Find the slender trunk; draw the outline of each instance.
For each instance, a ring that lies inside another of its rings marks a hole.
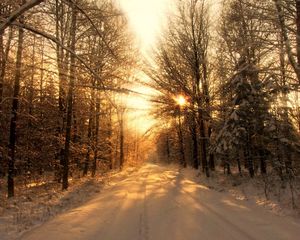
[[[250,177],[253,178],[254,176],[254,168],[252,152],[252,144],[249,134],[248,135],[248,140],[247,138],[248,147],[246,149],[246,154],[247,166],[249,173]]]
[[[185,168],[187,166],[185,158],[184,148],[183,135],[182,130],[181,115],[181,111],[179,106],[178,126],[178,137],[179,143],[180,159],[180,164]]]
[[[199,108],[199,119],[200,127],[199,125],[200,137],[200,143],[201,153],[202,169],[205,173],[207,177],[210,177],[209,168],[207,160],[207,150],[206,141],[205,128],[204,124],[203,115],[201,108]]]
[[[289,175],[289,178],[293,178],[293,166],[292,162],[291,151],[289,151],[286,147],[284,150],[285,158],[284,166],[285,164],[285,170],[288,177]]]
[[[190,131],[192,140],[193,148],[192,152],[193,164],[193,168],[198,169],[199,167],[198,147],[197,129],[196,123],[193,115],[192,117],[190,127]]]
[[[31,116],[33,116],[33,109],[34,91],[34,87],[35,67],[35,54],[36,38],[37,37],[33,36],[33,41],[32,58],[31,75],[29,84],[28,89],[28,115],[30,116],[28,119],[27,125],[26,144],[26,163],[27,167],[26,172],[30,171],[31,167],[31,156],[29,155],[30,151],[30,138],[33,125]]]
[[[33,46],[33,50],[32,55],[33,55],[32,59],[32,63],[31,76],[29,84],[29,92],[28,97],[29,107],[28,112],[30,116],[32,116],[33,112],[34,89],[34,85],[35,67],[35,50],[36,38],[34,35]],[[32,127],[32,122],[31,117],[30,117],[28,121],[28,126],[29,128]]]
[[[203,58],[202,68],[203,70],[203,93],[205,104],[206,110],[205,108],[206,113],[206,117],[203,117],[205,121],[208,125],[208,137],[206,141],[208,146],[206,147],[209,148],[211,140],[212,131],[211,122],[211,111],[209,90],[208,83],[208,73],[206,57],[203,53],[202,59]],[[210,170],[214,171],[215,169],[214,155],[213,153],[209,153],[209,162],[208,160],[209,168]]]
[[[261,174],[267,174],[267,166],[265,156],[265,152],[264,150],[260,150],[259,152],[260,156],[260,166]]]
[[[273,0],[277,11],[278,18],[278,22],[284,42],[287,55],[287,56],[294,71],[297,77],[298,81],[299,83],[300,81],[300,71],[299,62],[295,61],[293,50],[291,46],[291,42],[289,38],[286,24],[286,20],[285,18],[281,0]],[[296,0],[297,7],[296,12],[297,17],[296,15],[297,35],[299,30],[300,33],[300,7],[299,0]],[[299,55],[298,49],[300,52],[300,41],[298,38],[297,40],[297,58]]]
[[[111,108],[109,111],[109,125],[108,127],[109,131],[108,135],[109,143],[108,141],[109,153],[109,166],[110,170],[112,170],[114,166],[113,165],[113,153],[112,136],[113,131],[112,126],[112,117]]]
[[[73,112],[72,110],[73,118],[73,132],[72,141],[75,143],[79,142],[80,137],[78,131],[78,124],[76,112],[76,96],[77,95],[73,94]]]
[[[120,151],[119,149],[120,153],[120,169],[122,170],[124,163],[124,128],[123,124],[124,126],[123,117],[124,112],[123,109],[121,113],[120,126]]]
[[[167,159],[167,163],[170,163],[170,146],[169,139],[169,135],[167,132],[166,139],[166,149]]]
[[[22,56],[23,52],[24,30],[21,28],[19,28],[18,35],[18,45],[16,61],[16,69],[14,83],[14,89],[12,105],[11,114],[10,126],[9,145],[9,149],[8,172],[7,184],[8,194],[8,198],[13,197],[14,195],[14,185],[15,163],[15,157],[16,135],[16,131],[17,115],[19,104],[20,79],[21,79]],[[23,21],[23,17],[21,17],[20,20],[21,24]]]
[[[213,153],[209,153],[209,168],[211,171],[215,171],[215,158]]]
[[[6,65],[6,61],[4,55],[5,55],[3,41],[3,35],[0,35],[0,67],[1,67],[0,72],[0,121],[1,121],[2,113],[2,108],[3,92],[4,80]],[[1,122],[0,123],[1,125]]]
[[[96,117],[95,124],[96,122],[95,131],[95,140],[94,153],[94,157],[92,169],[92,176],[93,178],[96,174],[97,169],[98,151],[99,136],[100,118],[100,98],[99,94],[100,94],[97,90],[96,97],[96,114],[95,112]]]
[[[68,189],[69,162],[70,145],[71,137],[72,118],[73,108],[73,96],[75,77],[75,58],[74,54],[71,54],[70,61],[70,69],[69,86],[67,100],[67,109],[65,143],[64,155],[63,168],[62,185],[62,189],[64,190]],[[72,10],[71,31],[71,45],[70,47],[73,52],[75,52],[76,36],[76,23],[77,13],[75,3],[72,3]]]
[[[300,0],[295,0],[296,2],[296,30],[297,28],[296,32],[297,46],[297,60],[298,68],[300,68]]]
[[[57,136],[63,135],[65,126],[65,118],[66,114],[65,110],[65,93],[64,89],[66,82],[67,63],[65,62],[69,59],[65,55],[63,49],[58,43],[56,46],[56,51],[57,65],[59,82],[58,87],[58,108],[61,118],[58,122]],[[62,35],[63,29],[64,13],[62,4],[60,4],[59,0],[56,0],[55,11],[56,9],[56,38],[61,41],[62,44],[64,44],[64,40]],[[62,177],[62,170],[64,163],[64,148],[59,143],[58,153],[57,151],[56,158],[58,162],[60,163],[56,165],[56,180],[61,183]]]
[[[226,169],[226,173],[227,175],[231,175],[231,167],[229,162],[227,162],[225,163]]]
[[[94,97],[94,91],[92,88],[90,107],[89,112],[88,129],[88,139],[87,152],[85,160],[83,175],[86,176],[88,172],[89,165],[90,159],[91,146],[92,142],[91,140],[92,134],[92,123],[94,108],[94,103],[93,105]]]
[[[4,85],[4,80],[5,78],[7,61],[10,48],[12,39],[13,37],[13,32],[11,28],[10,28],[8,37],[7,42],[5,47],[3,44],[3,35],[0,35],[0,119],[1,121],[2,112],[3,97]],[[0,123],[1,125],[1,122]]]
[[[44,101],[43,87],[44,73],[44,55],[45,51],[44,46],[44,40],[43,38],[42,43],[41,57],[41,61],[40,78],[39,95],[40,104],[42,105]],[[41,111],[41,119],[43,119],[43,111]]]
[[[243,150],[239,150],[239,156],[237,157],[237,161],[239,173],[240,176],[242,176],[242,171],[241,162],[245,161],[244,160],[244,151]]]

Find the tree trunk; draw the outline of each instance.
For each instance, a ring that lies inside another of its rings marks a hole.
[[[0,131],[3,132],[5,131],[4,119],[4,115],[2,107],[3,103],[3,102],[4,82],[6,70],[6,66],[7,60],[12,38],[12,29],[10,29],[8,38],[6,46],[3,45],[3,35],[0,35]],[[0,171],[0,175],[4,175],[5,173],[4,153],[0,152],[0,166],[1,170]],[[4,144],[4,134],[0,134],[0,149]]]
[[[196,123],[193,115],[192,117],[190,127],[190,131],[192,140],[193,148],[192,152],[193,162],[193,168],[198,169],[199,167],[198,147],[197,129]]]
[[[240,176],[242,176],[242,171],[241,162],[245,161],[244,160],[244,151],[243,150],[239,150],[239,156],[237,156],[237,161],[239,173]]]
[[[210,177],[209,168],[207,160],[207,148],[206,143],[205,128],[204,123],[203,116],[201,108],[199,108],[199,119],[200,127],[199,125],[200,137],[200,143],[201,153],[202,169],[205,173],[207,177]]]
[[[32,59],[31,74],[28,89],[28,114],[29,116],[27,124],[26,141],[26,167],[25,171],[28,172],[29,172],[32,166],[31,158],[30,154],[28,154],[30,151],[30,147],[31,143],[30,139],[32,131],[33,123],[32,123],[33,109],[34,91],[34,87],[35,67],[35,59],[36,55],[35,51],[36,43],[36,36],[33,36],[33,43],[32,48],[33,46],[32,53]]]
[[[231,167],[229,162],[227,162],[225,163],[226,169],[226,173],[228,176],[232,174],[231,171]]]
[[[300,0],[295,0],[296,2],[296,30],[297,28],[296,32],[297,46],[297,60],[298,68],[300,68]]]
[[[109,143],[108,141],[109,153],[109,169],[112,170],[114,166],[113,165],[113,150],[112,137],[113,133],[112,124],[112,113],[110,108],[109,111],[109,122],[108,131],[108,135]]]
[[[64,159],[63,164],[62,188],[64,190],[68,189],[69,161],[70,144],[71,136],[72,119],[73,107],[73,96],[75,77],[75,58],[74,54],[71,54],[70,61],[70,69],[69,86],[67,100],[66,132],[65,137]],[[76,36],[76,24],[77,12],[76,8],[75,3],[72,3],[72,7],[71,34],[71,45],[70,47],[73,52],[75,52]]]
[[[1,125],[1,118],[3,114],[2,111],[3,98],[4,84],[4,80],[5,78],[7,61],[10,48],[13,35],[13,32],[11,28],[9,30],[9,35],[7,41],[6,46],[4,46],[3,41],[3,35],[0,35],[0,127]]]
[[[246,152],[246,156],[247,166],[249,173],[250,177],[253,178],[254,176],[254,168],[252,152],[252,145],[249,134],[248,133],[248,137],[247,141],[248,145],[245,150]]]
[[[166,139],[166,147],[167,161],[168,165],[170,162],[170,146],[169,139],[169,135],[167,132]]]
[[[88,137],[87,152],[84,167],[83,176],[86,176],[88,172],[89,165],[90,159],[90,153],[92,141],[91,142],[92,132],[92,123],[93,119],[94,105],[93,103],[94,99],[94,91],[92,88],[90,107],[89,112],[88,129],[88,134],[87,139]]]
[[[95,140],[94,153],[94,157],[92,169],[92,176],[93,178],[96,174],[97,168],[98,150],[99,136],[100,118],[100,98],[99,94],[100,94],[97,90],[96,95],[96,111],[95,113],[96,117],[95,124],[96,122],[95,131]]]
[[[124,110],[120,110],[123,112],[121,112],[120,127],[120,151],[119,149],[120,153],[120,169],[122,170],[124,163],[124,125],[123,127],[124,123],[123,120]]]
[[[68,59],[64,53],[64,51],[60,44],[56,44],[56,54],[58,74],[59,81],[58,88],[58,108],[61,118],[58,122],[58,127],[57,136],[63,135],[65,128],[66,115],[65,100],[65,93],[64,88],[66,84],[66,74],[65,74],[68,70],[67,63]],[[63,5],[59,3],[59,0],[56,0],[55,10],[56,18],[56,37],[63,45],[65,42],[63,35],[64,27],[63,23],[64,19],[64,12]],[[62,168],[64,164],[64,148],[59,143],[58,151],[56,155],[56,160],[60,163],[56,165],[56,179],[60,183],[62,179]]]
[[[277,11],[278,17],[278,21],[282,36],[283,40],[284,40],[287,56],[294,71],[297,77],[298,81],[299,83],[300,81],[300,73],[299,62],[295,61],[294,54],[292,49],[291,42],[289,38],[284,13],[281,0],[273,0]],[[300,7],[299,0],[296,0],[296,8],[297,6],[296,13],[296,19],[297,35],[299,30],[300,33]],[[297,39],[297,58],[299,55],[298,49],[300,52],[300,42],[298,37]]]
[[[19,28],[18,33],[18,45],[16,61],[16,69],[14,83],[14,89],[12,105],[11,114],[10,126],[9,145],[9,149],[8,172],[7,184],[8,194],[8,198],[13,197],[14,195],[14,185],[15,163],[15,153],[16,139],[17,115],[19,104],[20,79],[21,77],[22,58],[23,50],[24,30],[21,28]],[[23,21],[23,17],[21,17],[20,20],[21,24]]]
[[[264,150],[260,150],[259,152],[260,156],[260,166],[261,174],[267,174],[267,166],[265,156],[265,152]]]
[[[187,167],[186,162],[184,150],[184,146],[183,137],[182,129],[181,116],[181,112],[180,107],[179,105],[179,109],[178,124],[178,135],[179,145],[180,159],[180,163],[185,169],[186,165]]]

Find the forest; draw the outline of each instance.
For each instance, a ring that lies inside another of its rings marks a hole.
[[[223,168],[226,175],[237,173],[241,176],[263,179],[267,199],[268,191],[275,182],[283,187],[288,185],[292,193],[293,203],[296,208],[294,197],[298,194],[295,185],[299,186],[299,146],[300,117],[299,107],[300,21],[300,1],[246,1],[242,0],[224,1],[218,10],[212,9],[208,1],[194,1],[180,2],[176,16],[172,18],[164,35],[160,41],[154,55],[156,66],[146,70],[152,81],[148,84],[159,92],[154,113],[156,117],[168,120],[166,127],[157,135],[157,147],[160,157],[165,161],[179,161],[182,166],[190,165],[204,173],[208,177],[219,167]],[[220,15],[217,20],[211,15],[220,10]]]
[[[116,0],[2,0],[0,4],[0,199],[4,202],[22,194],[24,186],[44,184],[56,182],[64,192],[76,179],[89,178],[142,165],[150,159],[167,165],[177,164],[182,168],[193,168],[200,175],[211,179],[221,172],[227,180],[234,176],[244,179],[257,179],[263,187],[267,200],[274,189],[288,189],[293,208],[299,208],[300,165],[300,0],[223,0],[218,3],[208,0],[177,0],[169,3],[171,11],[155,44],[146,55],[140,50],[127,16]],[[151,127],[144,132],[137,130],[129,116],[140,111],[156,120]],[[150,109],[137,109],[126,102],[130,98],[140,102],[139,97],[147,99]],[[136,85],[149,89],[149,95],[135,90]]]

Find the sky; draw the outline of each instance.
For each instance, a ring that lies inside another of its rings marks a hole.
[[[129,26],[136,38],[139,49],[144,56],[148,56],[162,32],[163,27],[167,22],[169,13],[173,10],[174,12],[174,0],[117,0],[125,13],[129,21]],[[138,129],[143,132],[147,131],[156,121],[150,116],[151,106],[147,99],[136,96],[129,96],[127,99],[127,104],[131,109],[138,109],[130,112],[131,123]],[[208,0],[214,16],[218,15],[219,7],[221,0]],[[133,86],[132,90],[142,93],[153,95],[153,90],[144,87],[138,86]]]
[[[161,31],[161,28],[167,19],[167,13],[170,6],[172,0],[119,0],[121,7],[126,14],[129,20],[129,23],[138,40],[140,47],[142,51],[147,50],[154,44]]]
[[[136,38],[138,46],[142,54],[147,54],[154,46],[161,32],[163,26],[166,22],[171,0],[118,0],[121,7],[127,16],[129,23],[131,29]],[[157,122],[150,116],[151,105],[146,98],[132,95],[126,98],[127,104],[131,111],[129,111],[128,116],[130,122],[132,126],[141,132],[145,132]],[[140,86],[133,86],[131,90],[146,94],[151,94],[151,90],[145,87],[138,85]]]

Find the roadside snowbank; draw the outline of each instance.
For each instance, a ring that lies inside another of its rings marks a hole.
[[[284,183],[275,176],[268,176],[267,180],[259,176],[252,179],[245,174],[244,176],[240,176],[236,172],[229,176],[224,174],[222,170],[218,169],[214,172],[212,172],[210,178],[206,178],[205,174],[199,174],[199,172],[192,168],[182,169],[184,177],[192,179],[196,182],[210,189],[220,192],[228,192],[238,200],[245,201],[262,206],[281,216],[292,216],[297,218],[300,217],[300,182],[297,178],[294,183],[294,195],[296,208],[293,208],[291,191],[288,182]]]
[[[42,181],[34,183],[29,183],[24,186],[16,188],[16,197],[10,199],[6,199],[5,192],[6,189],[0,189],[0,240],[11,240],[16,238],[22,234],[22,233],[42,224],[51,218],[68,210],[79,206],[91,199],[95,194],[99,194],[102,189],[119,180],[124,178],[134,172],[135,168],[128,168],[121,172],[115,171],[94,178],[88,177],[77,179],[70,179],[70,186],[68,190],[63,192],[61,189],[61,184],[54,182],[50,182],[46,183]],[[2,178],[1,186],[5,185]]]

